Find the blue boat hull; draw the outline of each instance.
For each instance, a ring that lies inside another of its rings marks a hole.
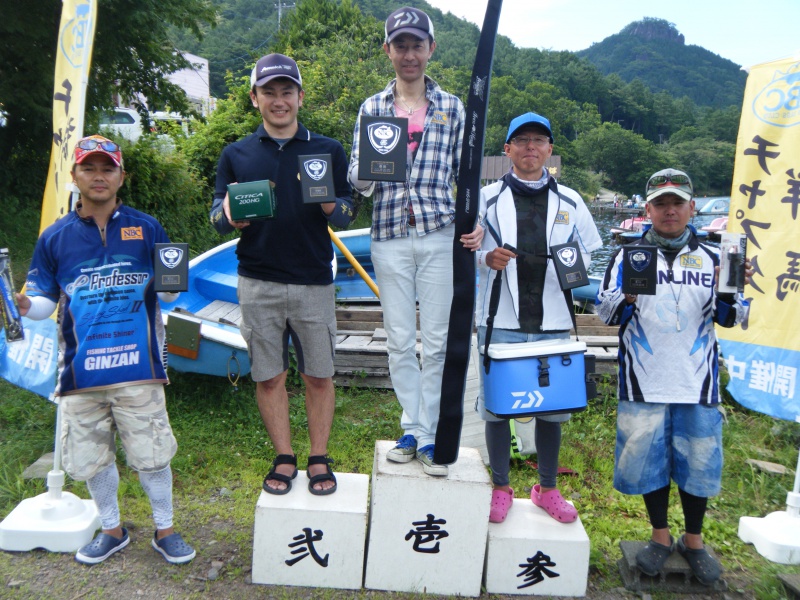
[[[179,298],[173,303],[161,303],[162,313],[168,326],[170,313],[188,314],[199,320],[201,338],[197,360],[169,353],[169,366],[180,372],[192,372],[232,378],[247,375],[251,367],[246,345],[236,324],[224,318],[207,318],[202,315],[213,311],[214,306],[226,303],[238,306],[237,289],[238,277],[237,273],[238,261],[235,254],[238,240],[233,240],[217,247],[197,257],[190,262],[189,273],[189,290],[180,294]],[[353,302],[378,302],[376,296],[334,244],[335,258],[334,263],[337,300]],[[340,239],[374,281],[374,268],[371,261],[369,228],[339,233]],[[593,307],[600,281],[599,277],[590,277],[590,284],[573,290],[573,297],[576,302],[587,307]]]

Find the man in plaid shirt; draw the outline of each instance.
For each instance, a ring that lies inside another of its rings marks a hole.
[[[360,121],[356,122],[349,174],[350,182],[363,195],[373,195],[373,211],[371,255],[379,286],[389,353],[389,364],[394,390],[403,409],[401,424],[404,434],[386,458],[403,463],[419,459],[425,473],[435,476],[447,476],[447,466],[433,463],[434,441],[438,422],[441,387],[453,286],[452,256],[455,209],[453,190],[461,153],[465,114],[463,104],[457,97],[442,90],[437,83],[425,75],[425,69],[435,49],[434,28],[429,16],[417,8],[403,7],[393,12],[386,21],[384,49],[397,75],[383,91],[367,99],[361,107],[358,115],[403,117],[408,119],[408,164],[405,182],[363,181],[358,178]],[[480,247],[484,230],[479,224],[474,231],[459,240],[473,251]],[[419,304],[423,362],[422,369],[416,356],[416,300]]]

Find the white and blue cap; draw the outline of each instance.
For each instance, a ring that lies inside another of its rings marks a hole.
[[[281,78],[286,78],[292,81],[302,88],[302,80],[297,63],[291,58],[282,54],[274,53],[260,58],[251,72],[251,88],[264,85],[274,79]]]
[[[390,14],[385,23],[385,43],[391,43],[394,38],[401,34],[406,33],[410,34],[419,39],[424,40],[429,38],[434,42],[434,27],[432,21],[425,12],[416,8],[407,6],[396,10]]]
[[[543,130],[548,135],[551,145],[554,141],[551,126],[548,119],[533,112],[529,112],[515,118],[511,121],[506,139],[506,143],[510,143],[510,141],[517,133],[521,128],[534,126]]]

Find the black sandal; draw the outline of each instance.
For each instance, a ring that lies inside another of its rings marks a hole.
[[[699,549],[693,549],[686,547],[684,538],[682,535],[677,543],[676,548],[678,552],[688,563],[693,573],[700,583],[706,586],[712,586],[720,577],[722,572],[719,564],[708,552],[705,548]]]
[[[264,479],[262,487],[265,492],[275,495],[283,495],[288,493],[292,487],[292,480],[296,477],[298,472],[296,467],[297,463],[297,459],[296,455],[279,454],[273,461],[271,470]],[[285,464],[289,464],[295,466],[293,474],[289,476],[276,472],[276,467]],[[267,485],[268,480],[278,481],[286,484],[286,488],[280,489],[273,488]]]
[[[337,489],[338,484],[330,465],[335,461],[325,455],[317,455],[308,457],[308,466],[323,464],[327,466],[327,473],[311,476],[307,469],[307,475],[309,479],[308,488],[311,494],[320,496],[334,493]],[[334,485],[327,489],[315,489],[314,485],[326,481],[332,481]]]
[[[649,576],[654,577],[659,574],[664,564],[673,552],[675,548],[675,540],[670,536],[670,542],[669,546],[658,543],[651,539],[648,541],[647,545],[636,554],[636,563],[641,572]]]

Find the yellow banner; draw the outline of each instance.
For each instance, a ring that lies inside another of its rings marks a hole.
[[[63,0],[55,67],[55,79],[53,101],[53,139],[48,177],[43,199],[39,233],[70,210],[71,179],[70,172],[75,144],[83,135],[85,99],[97,13],[97,0]]]
[[[744,289],[750,304],[750,314],[743,328],[717,329],[731,379],[728,388],[736,400],[748,407],[782,418],[800,421],[800,394],[797,389],[797,372],[800,366],[800,208],[800,62],[796,57],[767,63],[752,68],[748,76],[737,143],[728,230],[745,234],[747,238],[747,254],[756,269],[752,284]]]

